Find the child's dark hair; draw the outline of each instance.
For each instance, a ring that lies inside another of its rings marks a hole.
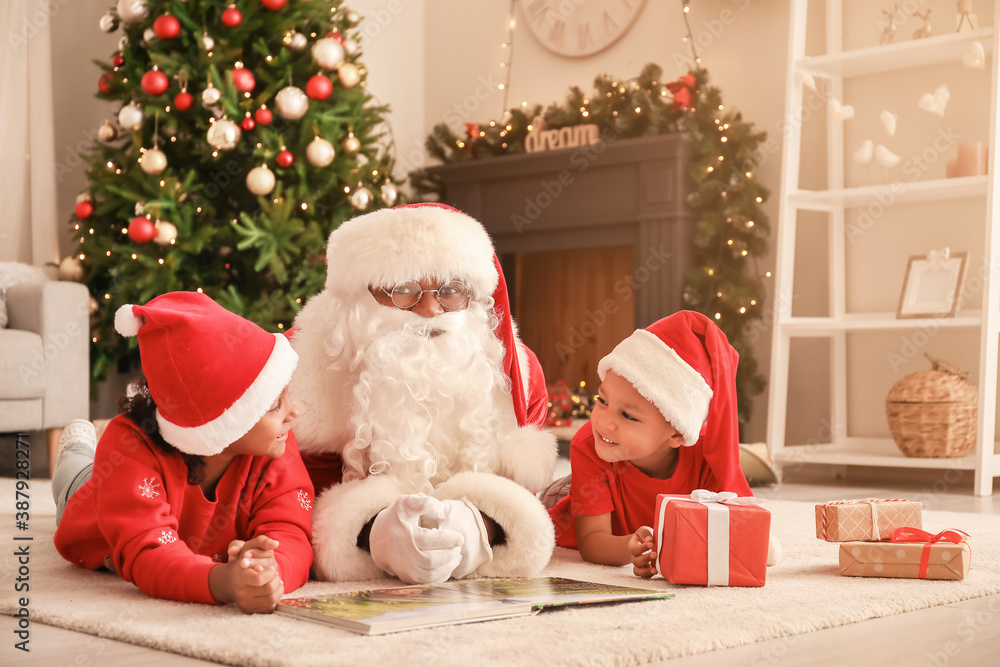
[[[156,417],[156,405],[151,395],[146,378],[142,376],[129,383],[125,393],[119,399],[118,404],[119,412],[131,420],[159,449],[168,454],[177,454],[181,456],[187,466],[188,472],[187,482],[191,485],[199,484],[203,478],[203,471],[205,464],[203,457],[182,452],[165,441],[160,433]]]

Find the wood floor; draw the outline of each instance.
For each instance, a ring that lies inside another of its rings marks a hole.
[[[672,667],[704,667],[720,665],[767,667],[834,665],[909,665],[930,667],[996,665],[1000,654],[1000,594],[939,607],[688,657],[663,663]],[[894,480],[886,481],[887,471],[852,470],[848,479],[831,479],[826,472],[805,469],[788,476],[789,481],[773,487],[757,487],[754,494],[768,498],[822,503],[834,498],[867,497],[906,497],[922,500],[927,510],[1000,514],[1000,489],[990,497],[971,496],[971,485],[935,486],[935,477],[910,470],[897,472]],[[12,649],[9,634],[0,647],[0,663],[6,667],[25,665],[111,667],[141,665],[145,667],[207,665],[211,663],[34,623],[32,627],[30,655]]]

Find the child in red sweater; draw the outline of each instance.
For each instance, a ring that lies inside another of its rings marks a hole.
[[[734,492],[741,497],[753,495],[739,465],[738,421],[735,386],[738,355],[719,328],[701,313],[681,311],[634,333],[599,362],[598,373],[602,381],[590,422],[579,430],[571,442],[571,491],[549,510],[556,529],[557,545],[579,549],[584,560],[609,565],[633,564],[636,575],[649,577],[655,573],[652,529],[657,494],[687,494],[696,489]]]
[[[53,476],[53,492],[58,506],[55,547],[66,560],[90,569],[109,568],[150,596],[173,600],[225,604],[234,602],[246,613],[270,613],[283,595],[306,582],[312,561],[311,524],[313,489],[289,427],[299,412],[287,397],[287,384],[298,359],[284,336],[272,334],[228,311],[201,293],[178,292],[161,295],[144,306],[124,305],[116,314],[115,327],[123,336],[137,335],[145,379],[133,384],[120,404],[123,413],[111,421],[95,448],[93,426],[88,422],[74,422],[65,430]]]

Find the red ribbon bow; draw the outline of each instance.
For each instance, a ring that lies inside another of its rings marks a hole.
[[[925,579],[927,571],[931,546],[936,543],[943,542],[958,544],[965,540],[969,534],[957,529],[944,530],[935,535],[923,530],[912,527],[900,527],[893,531],[891,538],[892,543],[914,543],[923,542],[924,546],[922,552],[919,573],[919,578]]]
[[[673,94],[671,107],[673,110],[682,109],[688,109],[692,101],[696,80],[693,74],[689,73],[681,76],[678,80],[665,84],[669,91]]]

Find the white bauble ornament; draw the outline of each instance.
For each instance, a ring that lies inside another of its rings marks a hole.
[[[165,154],[157,148],[152,148],[143,152],[139,160],[142,171],[151,175],[157,175],[162,173],[167,167],[167,158]]]
[[[146,203],[143,201],[137,201],[134,207],[134,212],[135,216],[144,216],[146,212]]]
[[[155,42],[158,38],[155,32],[152,28],[146,28],[143,33],[143,40],[147,45]]]
[[[380,193],[384,204],[389,207],[393,207],[398,199],[398,187],[393,183],[388,181],[381,186]]]
[[[123,35],[118,41],[117,50],[122,53],[127,47],[130,43],[127,35]]]
[[[346,20],[350,23],[354,25],[360,22],[361,19],[359,14],[352,10],[348,10],[345,16]]]
[[[293,30],[292,30],[284,34],[283,42],[289,49],[296,52],[300,52],[305,49],[308,44],[306,36]]]
[[[58,279],[66,281],[80,282],[83,277],[83,269],[78,259],[74,256],[66,256],[60,263],[58,267]]]
[[[122,108],[119,112],[118,119],[119,125],[123,128],[129,130],[137,130],[142,127],[144,120],[144,114],[142,110],[132,102]]]
[[[281,116],[289,120],[297,120],[303,117],[308,109],[309,103],[308,96],[300,88],[293,86],[287,86],[278,92],[275,98],[275,104],[278,111]]]
[[[320,137],[316,137],[306,148],[306,155],[307,159],[313,166],[322,168],[331,164],[335,156],[335,151],[333,145],[328,141]]]
[[[117,0],[116,9],[117,14],[122,22],[130,24],[137,23],[145,19],[148,15],[148,9],[146,0]]]
[[[246,185],[249,191],[254,194],[260,196],[265,196],[271,193],[274,189],[276,182],[275,174],[264,165],[261,165],[250,170],[246,178]]]
[[[313,46],[311,50],[312,57],[322,68],[329,69],[336,69],[344,62],[345,52],[343,47],[338,42],[331,38],[325,37],[318,40]]]
[[[338,68],[338,78],[341,84],[346,88],[351,88],[357,85],[360,81],[361,76],[358,67],[351,63],[345,63]]]
[[[159,245],[168,245],[177,239],[178,231],[176,227],[173,223],[166,221],[157,221],[155,224],[157,231],[157,236],[152,240]]]
[[[202,36],[202,42],[204,47],[207,51],[211,51],[215,44],[214,39],[205,31]]]
[[[349,38],[344,40],[344,44],[343,45],[347,54],[353,56],[358,54],[360,47],[359,43],[355,40]]]
[[[98,129],[98,137],[101,141],[108,142],[113,141],[117,136],[117,131],[113,124],[106,119]]]
[[[349,200],[353,208],[362,211],[367,209],[371,204],[374,198],[370,190],[364,187],[359,187],[350,195]]]
[[[118,21],[115,15],[114,15],[110,9],[105,15],[100,18],[99,25],[100,30],[106,33],[110,33],[117,29],[118,25]]]
[[[241,137],[241,129],[237,124],[226,117],[212,124],[207,133],[207,139],[210,145],[217,150],[230,150],[236,147]]]
[[[342,141],[342,147],[345,152],[352,155],[357,153],[361,147],[361,142],[352,132]]]
[[[221,92],[209,82],[208,86],[202,93],[201,97],[203,105],[208,106],[213,106],[218,103],[221,98]]]

